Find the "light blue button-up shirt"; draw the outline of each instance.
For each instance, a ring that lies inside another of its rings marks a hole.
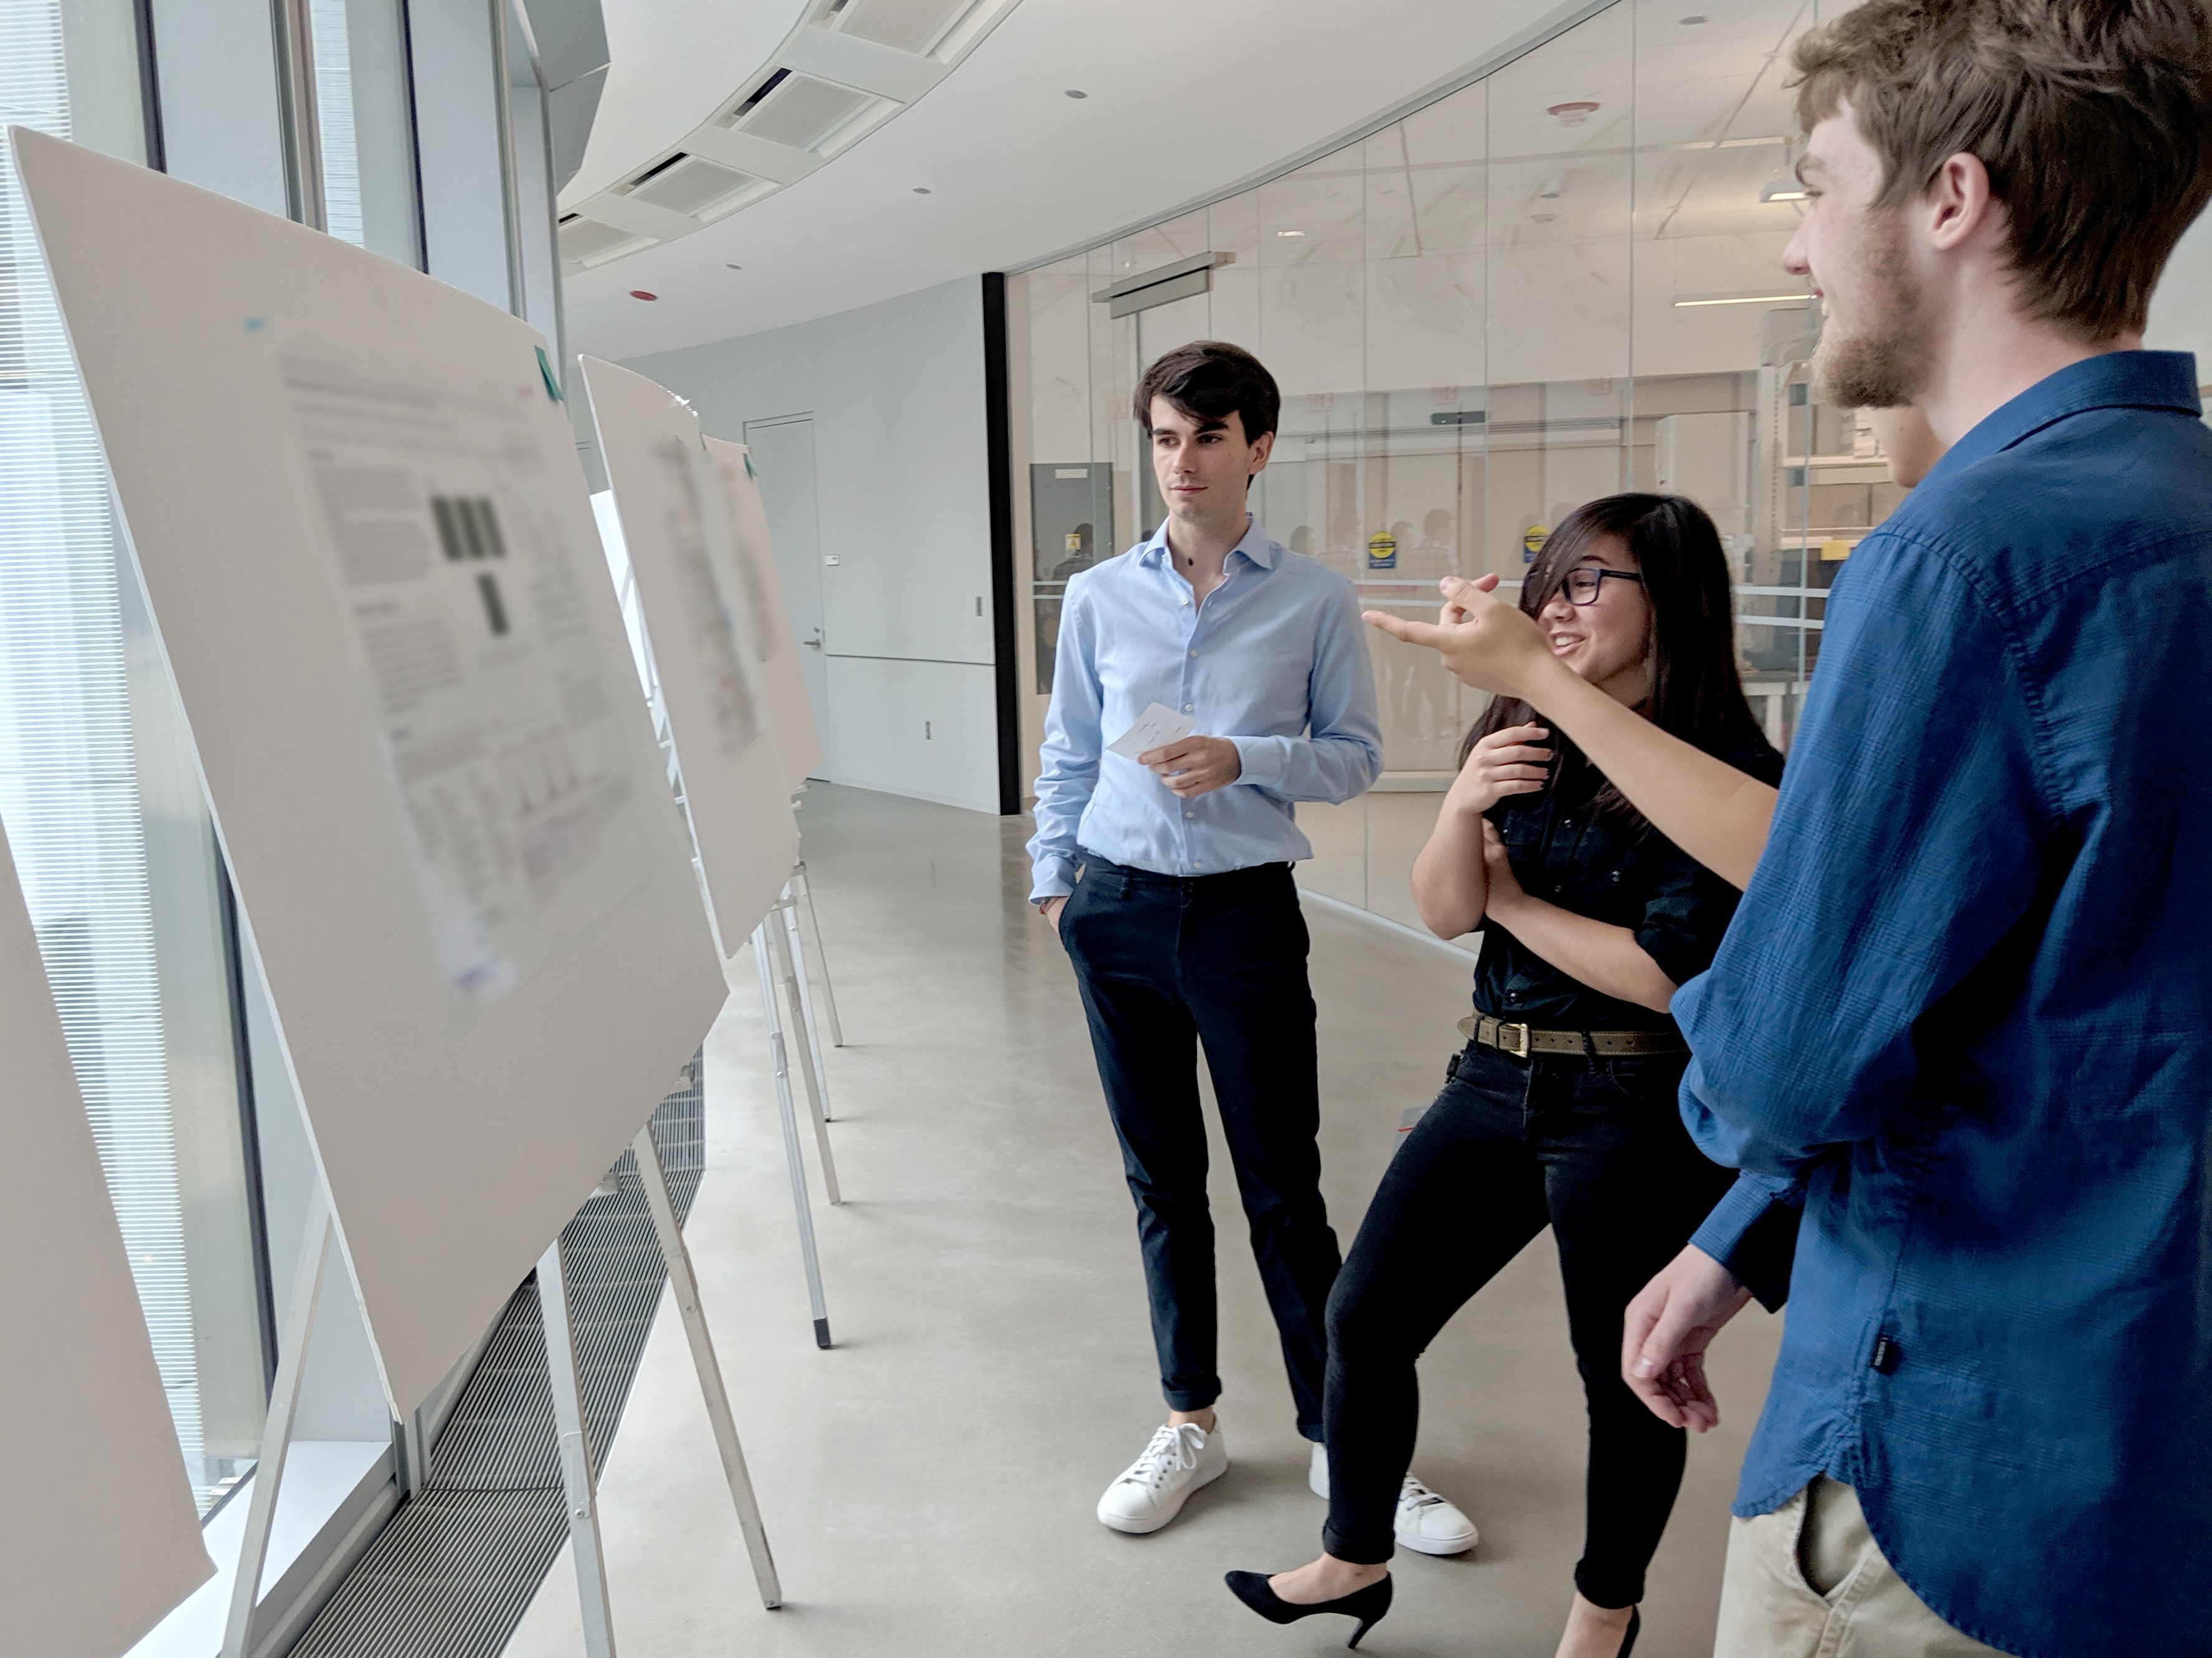
[[[1247,533],[1227,558],[1225,580],[1200,603],[1171,564],[1164,526],[1144,544],[1072,578],[1066,590],[1034,816],[1032,902],[1070,893],[1083,847],[1132,867],[1186,878],[1311,857],[1311,846],[1295,824],[1295,800],[1346,801],[1370,787],[1382,765],[1377,700],[1354,588],[1343,576],[1268,539],[1255,519],[1248,519]],[[1194,717],[1196,734],[1231,739],[1243,761],[1237,783],[1185,801],[1143,765],[1106,750],[1155,701]]]

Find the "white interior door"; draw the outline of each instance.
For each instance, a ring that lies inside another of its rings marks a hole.
[[[835,768],[826,686],[826,644],[811,416],[802,416],[745,424],[744,436],[757,477],[769,528],[801,655],[807,690],[824,756],[822,770],[825,775]]]

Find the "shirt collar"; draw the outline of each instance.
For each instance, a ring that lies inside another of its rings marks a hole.
[[[1246,532],[1230,555],[1232,559],[1240,555],[1258,569],[1273,569],[1277,561],[1276,550],[1255,515],[1248,512]],[[1139,562],[1156,568],[1164,567],[1168,558],[1167,520],[1164,519],[1158,530],[1139,551]]]
[[[1991,412],[1956,442],[1931,471],[1930,477],[1967,465],[2015,445],[2038,431],[2068,416],[2100,408],[2135,408],[2178,410],[2197,417],[2202,413],[2192,353],[2135,350],[2104,354],[2078,361],[2052,374]]]

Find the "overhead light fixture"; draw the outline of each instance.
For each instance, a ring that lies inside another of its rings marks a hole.
[[[1678,296],[1672,302],[1674,308],[1689,308],[1752,304],[1810,304],[1813,296],[1801,290],[1789,293],[1766,293],[1692,295]]]
[[[733,271],[742,270],[742,265],[735,263],[727,263],[725,267]]]
[[[1563,125],[1577,126],[1583,124],[1590,114],[1596,112],[1601,107],[1598,101],[1583,100],[1565,101],[1547,106],[1546,112],[1560,121]]]
[[[643,289],[629,290],[629,297],[644,301],[655,301],[658,298],[657,294]]]
[[[1771,180],[1763,186],[1759,193],[1759,201],[1763,203],[1801,201],[1808,198],[1808,192],[1803,185],[1793,178],[1783,178]]]
[[[1679,20],[1681,26],[1698,26],[1705,24],[1710,21],[1708,15],[1701,14],[1692,14],[1682,17]]]
[[[1547,177],[1540,185],[1537,194],[1541,200],[1557,200],[1564,194],[1565,181],[1565,174],[1555,173]]]
[[[1554,222],[1559,216],[1553,213],[1545,212],[1540,212],[1530,215],[1532,222],[1540,224],[1547,224]]]
[[[926,196],[932,193],[931,188],[918,186],[913,188],[912,193]]]
[[[1296,239],[1306,237],[1307,233],[1302,229],[1290,228],[1288,229],[1279,229],[1274,233],[1278,238],[1287,239]]]
[[[1064,95],[1069,99],[1080,100],[1087,99],[1088,93],[1081,89],[1069,88],[1065,91]]]

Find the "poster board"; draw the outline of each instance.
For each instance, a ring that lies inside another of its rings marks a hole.
[[[0,833],[0,1054],[6,1056],[5,1094],[0,1094],[0,1163],[17,1175],[0,1210],[0,1319],[9,1355],[0,1365],[0,1418],[15,1425],[9,1456],[9,1500],[0,1514],[0,1606],[6,1607],[9,1649],[52,1658],[118,1658],[213,1573],[118,1225],[3,831]]]
[[[703,440],[721,481],[739,557],[763,608],[762,666],[765,694],[787,786],[796,791],[823,765],[824,757],[799,655],[799,649],[771,539],[763,500],[746,445],[708,437]]]
[[[787,880],[798,852],[798,835],[765,698],[760,655],[765,599],[739,565],[720,478],[690,407],[650,379],[587,356],[580,361],[620,530],[670,730],[720,947],[727,956],[740,950]]]
[[[551,367],[528,325],[416,271],[215,194],[36,133],[15,133],[19,165],[229,865],[261,957],[290,1067],[394,1413],[407,1415],[475,1341],[673,1082],[725,999],[682,826],[640,698]]]

